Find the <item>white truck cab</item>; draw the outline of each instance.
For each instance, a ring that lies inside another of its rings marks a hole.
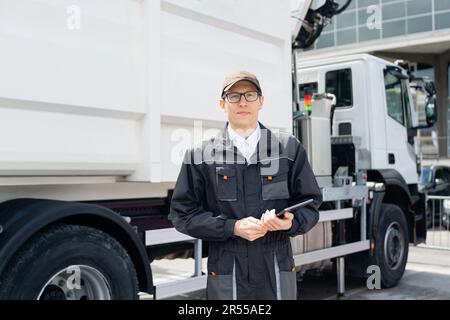
[[[417,158],[414,138],[419,127],[419,112],[413,102],[407,72],[394,64],[368,54],[360,54],[334,58],[303,61],[299,58],[297,73],[299,97],[302,105],[305,93],[320,93],[325,92],[334,94],[336,99],[332,124],[332,137],[352,136],[354,141],[358,144],[354,159],[355,163],[351,168],[350,172],[357,172],[362,170],[392,169],[398,171],[408,185],[417,185],[418,180],[417,163]],[[334,156],[333,173],[341,162]]]

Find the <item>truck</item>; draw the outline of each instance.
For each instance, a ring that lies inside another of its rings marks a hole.
[[[159,299],[205,287],[206,279],[201,270],[201,257],[207,254],[207,244],[175,231],[167,218],[171,197],[184,150],[221,129],[224,121],[218,105],[221,78],[231,70],[248,69],[257,72],[266,95],[266,106],[260,120],[270,128],[295,133],[309,149],[309,156],[321,185],[325,201],[321,213],[321,221],[315,231],[293,240],[299,273],[335,257],[338,279],[338,293],[343,294],[345,271],[351,267],[365,271],[367,259],[382,255],[381,237],[397,243],[402,230],[404,239],[421,240],[414,236],[419,221],[412,206],[416,196],[409,186],[414,184],[410,165],[398,169],[408,183],[400,185],[393,169],[377,167],[370,171],[360,163],[372,163],[365,150],[347,154],[359,136],[374,160],[382,157],[381,144],[367,145],[372,135],[335,136],[329,133],[348,127],[343,121],[352,113],[333,107],[333,100],[320,86],[311,101],[312,109],[306,112],[300,110],[301,72],[297,76],[297,51],[311,45],[331,18],[347,7],[328,0],[317,5],[312,1],[266,1],[262,7],[260,1],[128,0],[28,1],[0,0],[0,39],[3,47],[0,53],[0,129],[3,137],[0,143],[0,299],[77,300],[115,299],[137,299],[142,292]],[[155,258],[190,248],[195,244],[195,278],[159,286],[154,285],[151,264]],[[388,271],[383,283],[388,286],[398,281],[404,268],[401,264],[393,277]],[[408,230],[399,229],[404,221],[392,221],[387,229],[381,215],[408,220]],[[383,148],[402,162],[406,147]],[[339,159],[332,167],[331,157],[341,147],[349,159]],[[401,132],[394,124],[386,123],[380,130]],[[390,191],[398,193],[403,202],[397,206]],[[318,157],[318,152],[325,152],[326,157]],[[327,241],[317,243],[325,234]],[[354,130],[363,126],[353,123]],[[365,122],[374,121],[366,115]],[[335,93],[339,105],[341,97]]]

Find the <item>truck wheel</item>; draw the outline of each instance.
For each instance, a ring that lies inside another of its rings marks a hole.
[[[398,206],[390,204],[383,204],[381,208],[380,217],[376,238],[375,251],[373,262],[380,267],[381,277],[381,285],[385,288],[389,288],[395,286],[403,276],[408,256],[408,232],[407,223],[403,212]]]
[[[0,279],[0,299],[53,300],[98,300],[121,299],[137,299],[138,283],[135,268],[124,248],[111,236],[97,229],[84,226],[72,225],[55,225],[44,230],[33,236],[15,256]]]

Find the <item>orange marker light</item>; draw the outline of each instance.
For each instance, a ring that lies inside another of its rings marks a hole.
[[[223,180],[226,181],[228,180],[228,176],[224,175],[226,176],[223,176]]]
[[[267,180],[268,179],[270,181],[274,180],[273,179],[273,177],[272,176],[268,176]]]

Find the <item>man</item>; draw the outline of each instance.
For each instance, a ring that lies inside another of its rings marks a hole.
[[[228,123],[219,135],[203,143],[200,147],[187,151],[182,166],[171,201],[171,208],[169,217],[178,231],[209,242],[207,290],[208,299],[296,299],[296,271],[289,238],[309,231],[319,220],[318,208],[322,200],[321,193],[308,161],[304,148],[296,138],[287,134],[276,135],[258,122],[258,116],[265,100],[257,77],[249,72],[241,71],[227,76],[223,84],[220,106],[228,115]],[[310,205],[284,214],[284,218],[276,217],[275,212],[307,199],[315,199]]]

